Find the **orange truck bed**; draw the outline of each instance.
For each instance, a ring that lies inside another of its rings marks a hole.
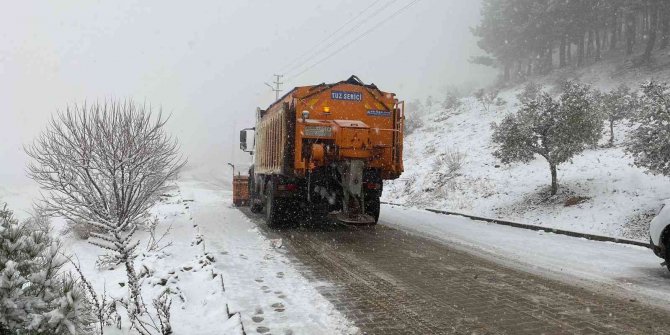
[[[383,179],[397,179],[403,171],[403,137],[404,105],[395,98],[395,94],[381,91],[375,85],[362,85],[355,76],[348,80],[332,84],[323,84],[295,88],[264,111],[259,111],[260,120],[256,128],[256,149],[254,165],[257,173],[305,176],[307,172],[343,159],[361,159],[366,161],[366,167],[379,170]]]

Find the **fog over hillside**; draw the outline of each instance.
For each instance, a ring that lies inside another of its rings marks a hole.
[[[182,142],[183,151],[200,170],[214,174],[229,174],[228,161],[244,163],[250,158],[237,149],[237,130],[251,125],[255,108],[272,102],[274,95],[263,83],[272,81],[272,73],[286,70],[288,64],[301,65],[287,73],[285,87],[342,80],[353,74],[407,99],[440,93],[447,85],[458,85],[466,82],[487,83],[494,71],[468,62],[471,56],[481,54],[469,29],[479,20],[479,1],[419,1],[348,47],[298,77],[290,77],[304,68],[326,57],[345,43],[377,25],[406,4],[395,1],[385,2],[348,0],[335,2],[293,0],[280,2],[252,1],[205,1],[187,5],[181,2],[149,1],[94,2],[72,1],[54,3],[43,1],[14,2],[0,16],[0,158],[0,184],[7,186],[25,183],[25,156],[21,149],[44,127],[51,113],[74,103],[131,98],[173,115],[169,125]],[[355,20],[317,49],[334,44],[307,62],[293,62],[298,57],[308,55],[320,41],[368,7],[357,29]]]

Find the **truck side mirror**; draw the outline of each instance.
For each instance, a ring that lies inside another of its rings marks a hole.
[[[247,150],[247,134],[246,130],[241,130],[240,133],[240,148],[241,150],[246,152]]]
[[[245,152],[252,154],[253,154],[254,145],[253,143],[250,149],[249,146],[247,142],[247,131],[252,130],[250,131],[255,131],[255,128],[247,128],[240,131],[240,149]]]

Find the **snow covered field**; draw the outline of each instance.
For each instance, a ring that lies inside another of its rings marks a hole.
[[[146,251],[147,231],[138,231],[137,238],[141,239],[136,267],[142,276],[143,296],[149,302],[167,288],[172,292],[172,323],[175,334],[227,334],[236,335],[242,333],[242,326],[247,334],[354,334],[358,332],[326,299],[319,295],[314,286],[299,274],[286,257],[279,241],[271,241],[264,238],[252,222],[232,206],[231,192],[222,189],[218,182],[203,182],[188,180],[179,183],[151,212],[159,221],[156,235],[160,236],[169,227],[170,231],[160,245],[166,247],[159,251]],[[76,256],[85,275],[98,292],[106,291],[109,296],[119,298],[127,295],[126,276],[123,266],[96,268],[96,260],[104,251],[71,234],[61,236],[70,253]],[[128,323],[120,310],[123,328],[108,327],[106,334],[128,334]],[[56,229],[62,232],[66,227],[64,222],[56,221]]]
[[[595,234],[636,239],[646,241],[648,223],[659,208],[662,200],[670,197],[670,178],[650,175],[631,165],[632,160],[625,155],[622,146],[628,128],[624,123],[615,128],[615,147],[590,149],[575,157],[572,161],[559,166],[559,195],[549,197],[550,174],[548,163],[540,157],[528,164],[503,165],[491,155],[494,149],[491,140],[491,124],[500,122],[505,116],[517,110],[516,89],[501,92],[501,96],[506,102],[505,106],[493,107],[489,113],[473,98],[465,98],[461,107],[455,111],[447,111],[437,108],[422,116],[423,126],[405,138],[405,172],[399,180],[387,183],[384,197],[386,201],[422,208],[434,208]],[[444,162],[446,155],[462,155],[462,166],[456,175],[450,175]],[[606,143],[606,135],[601,143]]]
[[[227,309],[227,298],[221,283],[221,273],[213,266],[220,260],[205,248],[202,237],[190,214],[189,206],[176,187],[169,197],[162,197],[162,201],[150,211],[159,221],[156,235],[161,236],[166,230],[171,229],[164,240],[160,242],[161,251],[147,251],[146,245],[149,235],[146,231],[139,230],[136,237],[142,241],[138,249],[139,253],[135,266],[142,278],[143,294],[144,300],[149,302],[167,288],[172,292],[172,324],[176,334],[242,334],[239,316],[229,317]],[[74,234],[67,234],[60,237],[66,245],[66,250],[76,257],[85,275],[99,293],[106,291],[110,297],[119,298],[127,296],[126,277],[123,265],[98,267],[96,263],[98,256],[104,254],[103,250],[79,238]],[[120,332],[113,326],[105,331],[110,334],[127,334],[129,324],[125,319],[125,311],[120,310],[123,328]],[[59,221],[61,230],[65,229],[65,224]]]
[[[670,273],[660,265],[662,260],[658,258],[648,248],[605,242],[599,242],[542,232],[526,230],[482,222],[454,216],[447,216],[414,209],[384,205],[382,208],[380,221],[385,225],[412,232],[456,246],[497,262],[559,280],[583,285],[608,294],[615,292],[629,299],[660,306],[666,309],[670,308]]]

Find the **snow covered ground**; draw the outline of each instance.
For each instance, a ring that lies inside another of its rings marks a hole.
[[[357,334],[357,329],[317,292],[313,285],[328,285],[328,283],[311,283],[300,275],[286,257],[279,241],[271,241],[264,238],[252,222],[232,206],[231,192],[223,189],[218,181],[202,182],[190,179],[181,182],[150,211],[158,220],[157,237],[169,228],[170,232],[160,244],[167,247],[160,251],[146,251],[148,232],[138,231],[137,238],[142,240],[136,266],[142,278],[144,300],[149,302],[167,288],[172,292],[172,324],[176,335],[241,334],[243,326],[246,334]],[[96,261],[103,251],[72,234],[60,236],[70,253],[75,255],[85,275],[99,292],[106,291],[109,296],[119,298],[126,296],[127,292],[125,271],[122,266],[95,267]],[[106,334],[128,334],[128,323],[121,312],[123,329],[119,330],[110,326]],[[56,230],[62,232],[67,228],[64,222],[56,220]]]
[[[658,258],[648,248],[604,242],[599,242],[542,232],[526,230],[482,222],[454,216],[447,216],[416,209],[384,205],[382,209],[380,221],[385,225],[420,234],[447,243],[451,246],[458,246],[468,251],[519,269],[582,285],[610,294],[614,292],[638,301],[670,308],[670,273],[660,265],[662,260]]]
[[[622,146],[627,130],[626,124],[617,126],[615,133],[615,147],[591,149],[576,157],[572,161],[559,166],[559,195],[549,198],[550,173],[547,162],[540,157],[528,164],[503,165],[491,155],[494,149],[491,140],[491,124],[500,122],[505,116],[517,110],[517,88],[502,92],[501,96],[506,102],[505,106],[493,107],[489,113],[473,98],[465,98],[461,107],[455,111],[444,111],[440,107],[422,117],[424,125],[405,138],[405,172],[400,179],[386,184],[384,200],[420,208],[434,208],[595,234],[646,240],[648,223],[659,208],[662,200],[670,197],[670,178],[650,175],[631,165],[632,160],[625,155]],[[455,176],[450,176],[444,163],[446,156],[454,153],[462,155],[462,167]],[[576,200],[577,204],[565,206],[571,200]],[[604,136],[603,145],[608,137]]]
[[[162,201],[150,211],[159,221],[155,236],[160,237],[166,230],[170,229],[164,240],[159,243],[159,250],[149,251],[147,245],[149,233],[140,229],[135,237],[142,241],[138,249],[139,253],[135,266],[141,278],[144,302],[150,302],[166,289],[172,291],[172,324],[175,334],[242,334],[239,316],[229,317],[227,309],[227,294],[221,284],[221,273],[214,267],[220,260],[205,248],[202,237],[190,214],[189,204],[180,194],[179,189],[175,188],[169,195],[162,197]],[[99,293],[106,291],[110,297],[121,298],[127,296],[126,277],[124,266],[120,265],[95,266],[98,258],[104,251],[71,233],[61,236],[67,251],[78,261],[85,275]],[[122,329],[118,330],[113,326],[105,331],[110,334],[128,334],[129,324],[125,318],[125,311],[118,311],[122,319]],[[57,229],[63,233],[67,230],[64,222],[56,220]]]
[[[8,207],[12,209],[16,217],[20,219],[25,219],[29,217],[32,212],[33,204],[34,199],[39,199],[39,187],[33,183],[27,182],[23,182],[12,184],[7,184],[5,176],[0,176],[0,181],[5,182],[0,184],[0,204],[6,203]]]
[[[358,330],[336,310],[331,303],[321,296],[313,285],[328,285],[328,283],[311,283],[299,274],[286,256],[280,240],[268,240],[262,236],[255,224],[237,209],[232,206],[232,192],[221,190],[218,185],[189,180],[180,183],[180,188],[185,199],[193,200],[191,210],[194,221],[198,226],[205,240],[205,248],[213,253],[220,260],[213,266],[223,274],[229,304],[231,312],[241,312],[243,322],[247,334],[260,333],[287,334],[355,334]]]

